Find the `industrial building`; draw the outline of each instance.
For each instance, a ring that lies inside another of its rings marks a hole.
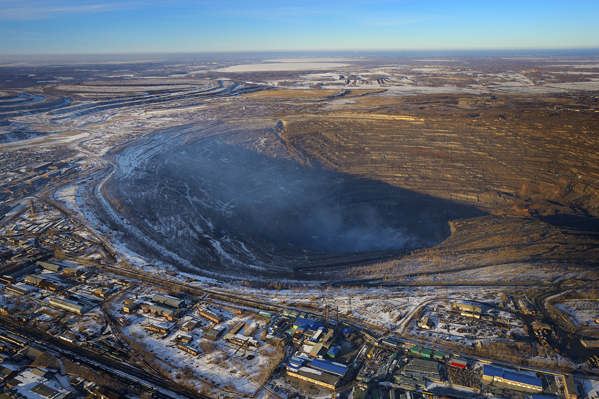
[[[424,378],[434,382],[440,382],[441,378],[439,370],[439,363],[433,360],[430,360],[417,358],[411,360],[401,371],[401,375],[408,377],[416,378]]]
[[[222,316],[215,313],[207,309],[202,309],[204,310],[200,310],[199,314],[202,316],[215,323],[218,324],[224,321],[225,320]]]
[[[245,336],[241,334],[239,334],[227,333],[223,339],[228,342],[233,343],[239,345],[250,345],[256,347],[261,347],[260,343],[256,340],[250,337]]]
[[[61,270],[62,268],[62,266],[51,263],[39,261],[35,263],[37,264],[36,265],[50,271],[57,272]]]
[[[578,392],[573,378],[572,375],[567,374],[563,376],[564,378],[564,386],[566,399],[578,399]]]
[[[312,361],[304,357],[293,357],[287,364],[287,373],[288,375],[314,384],[329,389],[334,390],[347,371],[347,367],[340,364],[318,359]]]
[[[22,295],[26,295],[38,290],[34,287],[22,283],[18,283],[16,284],[7,285],[5,289],[14,293]]]
[[[179,317],[182,312],[182,309],[176,309],[168,308],[163,306],[155,305],[142,304],[141,307],[144,312],[148,313],[148,312],[159,315],[165,317],[170,321],[173,321]]]
[[[1,396],[7,399],[43,398],[60,399],[67,399],[72,397],[72,393],[67,389],[61,386],[55,379],[56,370],[52,370],[41,367],[27,369],[5,383],[9,389],[4,391]]]
[[[234,334],[235,334],[239,332],[246,324],[245,322],[239,322],[229,331]]]
[[[79,277],[84,273],[84,270],[82,269],[68,267],[64,269],[63,273],[68,276]]]
[[[595,339],[585,338],[581,338],[581,344],[585,347],[590,348],[594,348],[599,347],[599,340]]]
[[[128,299],[124,301],[123,307],[123,311],[126,313],[132,313],[139,308],[140,304],[136,300],[132,299]]]
[[[293,326],[294,331],[300,331],[305,334],[312,334],[316,332],[320,327],[324,327],[324,323],[318,321],[300,317],[298,317]]]
[[[165,334],[167,334],[170,332],[169,329],[161,326],[155,325],[147,325],[149,326],[145,326],[145,329],[149,331],[157,332]]]
[[[184,344],[178,344],[177,347],[182,350],[193,355],[194,356],[198,356],[200,352],[198,350],[188,346]]]
[[[80,315],[86,312],[86,308],[82,305],[67,300],[56,298],[50,298],[48,302],[51,306],[69,311]]]
[[[189,335],[180,335],[176,337],[176,341],[181,342],[185,344],[188,344],[192,342],[193,341],[193,337]]]
[[[257,330],[260,326],[261,325],[257,322],[253,322],[244,332],[245,337],[246,336],[250,336],[254,335]]]
[[[384,338],[379,341],[379,345],[386,346],[390,347],[395,349],[400,347],[400,343],[394,340],[388,339],[389,338]],[[343,335],[347,337],[351,334],[351,330],[347,329],[343,331]]]
[[[99,287],[94,290],[94,294],[99,297],[101,298],[105,298],[112,292],[109,288],[105,287]]]
[[[485,364],[483,367],[483,372],[482,379],[491,382],[499,382],[511,385],[515,387],[519,387],[536,391],[542,391],[543,388],[542,381],[539,377],[527,375],[507,370],[494,366]]]
[[[166,295],[157,294],[152,297],[152,301],[158,304],[174,308],[180,308],[184,307],[184,301],[174,297]]]
[[[56,292],[61,290],[64,288],[60,285],[52,282],[40,277],[32,275],[25,276],[24,282],[29,285],[35,286],[49,291]]]
[[[194,330],[197,326],[199,323],[199,322],[195,320],[192,320],[188,321],[180,328],[184,331],[190,332]]]
[[[217,326],[215,327],[210,329],[205,333],[204,338],[215,341],[215,340],[219,339],[222,334],[225,330],[225,326]]]
[[[464,303],[454,302],[452,304],[452,308],[456,310],[467,312],[476,313],[482,313],[482,309],[478,306],[473,305]]]

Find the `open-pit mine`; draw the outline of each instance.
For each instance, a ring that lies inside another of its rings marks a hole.
[[[333,282],[337,284],[392,284],[423,281],[538,281],[569,273],[594,279],[599,260],[599,65],[598,57],[506,57],[434,58],[387,55],[366,57],[271,59],[234,58],[139,62],[50,65],[0,65],[1,228],[7,230],[32,207],[32,197],[61,208],[92,233],[101,249],[90,261],[149,272],[164,271],[221,279]],[[77,170],[68,175],[46,171],[42,162],[66,162]],[[27,160],[42,157],[33,168]]]

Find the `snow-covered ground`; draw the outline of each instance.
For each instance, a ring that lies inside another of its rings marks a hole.
[[[599,301],[589,300],[588,301],[581,300],[577,301],[570,301],[554,304],[556,308],[566,313],[580,326],[586,326],[597,327],[598,325],[596,321],[599,317]]]

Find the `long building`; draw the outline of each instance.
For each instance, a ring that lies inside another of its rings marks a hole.
[[[63,299],[55,298],[50,298],[48,302],[51,306],[69,311],[78,314],[83,314],[87,309],[82,305],[68,301]]]
[[[507,370],[494,366],[485,364],[483,367],[483,374],[482,379],[488,381],[505,383],[517,387],[519,387],[536,391],[542,391],[543,387],[542,380],[535,376],[526,375]]]
[[[335,390],[346,370],[342,370],[339,368],[333,368],[334,373],[329,370],[327,370],[328,366],[322,366],[326,363],[336,365],[336,363],[325,361],[322,365],[315,360],[311,362],[310,359],[303,357],[294,357],[286,364],[287,374],[290,376],[328,389]]]
[[[152,301],[159,304],[175,308],[180,308],[184,307],[184,301],[174,297],[165,295],[157,294],[153,296]]]
[[[452,308],[462,311],[474,313],[482,313],[482,309],[478,306],[470,304],[455,302],[453,303],[452,304]]]
[[[225,319],[221,316],[207,309],[203,309],[205,310],[200,310],[200,315],[217,324],[223,322]]]
[[[166,317],[169,321],[173,321],[179,317],[182,311],[181,309],[174,309],[163,306],[155,305],[142,304],[141,307],[144,312],[148,313],[148,312]]]
[[[578,399],[578,392],[573,378],[572,375],[567,374],[565,375],[564,376],[564,383],[565,393],[566,399]]]
[[[238,333],[237,334],[227,333],[223,339],[228,342],[243,346],[244,345],[250,345],[256,347],[261,347],[260,343],[256,340],[250,337],[248,337]]]

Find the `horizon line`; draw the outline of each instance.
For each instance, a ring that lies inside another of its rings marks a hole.
[[[595,50],[599,52],[599,46],[594,46],[590,47],[546,47],[512,48],[508,47],[502,48],[428,48],[418,49],[414,48],[392,49],[295,49],[291,50],[287,49],[241,50],[213,51],[163,51],[153,52],[147,51],[133,52],[129,51],[117,52],[91,52],[55,53],[26,53],[22,54],[14,53],[0,54],[0,57],[52,57],[75,56],[129,56],[152,55],[180,55],[203,54],[229,54],[233,53],[240,54],[263,53],[289,53],[312,52],[417,52],[436,52],[445,51],[449,52],[464,51],[466,52],[497,51],[507,52],[512,51],[516,52],[529,51],[590,51]]]

